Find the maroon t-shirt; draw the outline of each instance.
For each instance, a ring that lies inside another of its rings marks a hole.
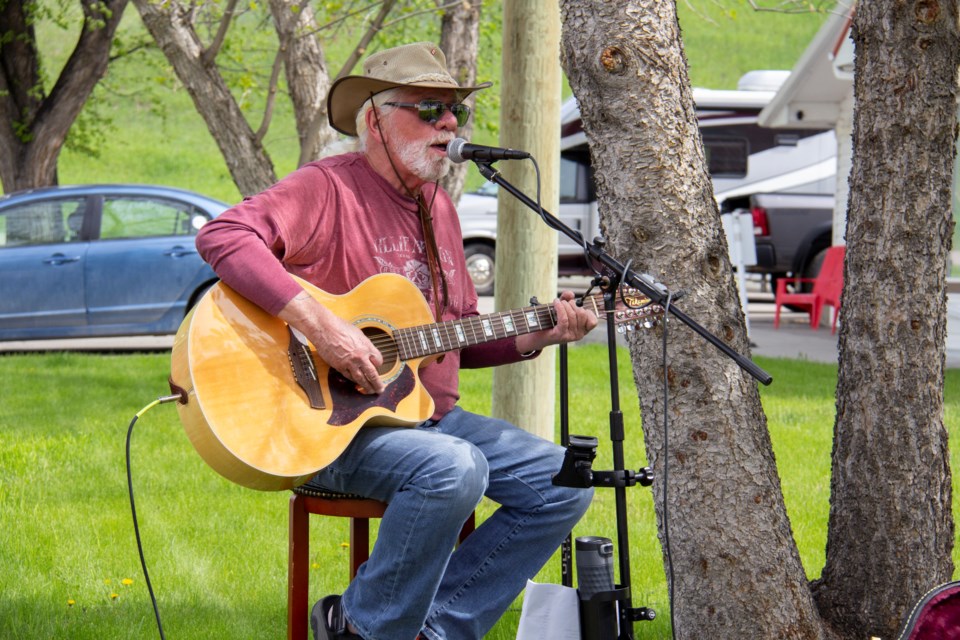
[[[276,314],[303,289],[289,276],[290,272],[332,294],[346,294],[369,276],[386,273],[402,274],[416,285],[434,310],[433,292],[416,201],[398,191],[373,169],[361,153],[336,156],[307,164],[260,194],[250,197],[206,224],[196,237],[197,249],[225,283],[271,314]],[[449,196],[439,187],[435,199],[433,184],[422,188],[425,201],[430,203],[440,262],[447,280],[448,294],[442,320],[453,320],[477,314],[477,296],[466,269],[458,217]],[[459,367],[482,367],[519,361],[513,337],[447,354],[441,361],[420,369],[421,381],[436,403],[435,419],[450,411],[459,399],[458,376]]]

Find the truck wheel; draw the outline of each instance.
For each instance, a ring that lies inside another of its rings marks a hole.
[[[828,248],[823,248],[815,253],[804,267],[802,277],[811,279],[816,278],[820,271]]]
[[[485,244],[473,243],[465,247],[465,254],[467,271],[479,296],[489,296],[494,294],[495,260],[495,252],[493,247]]]

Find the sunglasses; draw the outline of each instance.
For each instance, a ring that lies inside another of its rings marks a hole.
[[[445,111],[449,110],[454,116],[459,127],[465,125],[470,115],[471,111],[469,107],[461,103],[451,104],[446,104],[439,101],[431,100],[425,100],[418,103],[392,102],[386,102],[385,105],[390,106],[416,109],[421,120],[434,125],[443,115]]]

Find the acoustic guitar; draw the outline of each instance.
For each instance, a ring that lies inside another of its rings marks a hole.
[[[557,322],[552,304],[535,304],[525,308],[436,323],[426,299],[412,282],[394,273],[371,276],[345,295],[332,295],[298,278],[305,290],[336,315],[360,328],[382,353],[384,363],[378,371],[387,388],[380,395],[361,394],[354,384],[322,361],[301,334],[220,282],[210,289],[186,317],[176,336],[172,352],[171,388],[182,397],[177,409],[188,437],[203,459],[222,476],[246,487],[263,490],[284,490],[299,485],[340,456],[363,425],[413,426],[432,416],[435,404],[419,380],[418,369],[446,352],[507,337],[553,328]],[[615,322],[651,325],[662,311],[634,291],[628,291],[616,314]],[[602,293],[584,298],[582,304],[603,319]]]

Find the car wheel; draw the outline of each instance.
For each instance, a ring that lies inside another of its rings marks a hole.
[[[495,252],[493,247],[485,244],[473,243],[465,246],[466,267],[469,275],[479,296],[488,296],[493,295],[494,289],[495,263]]]

